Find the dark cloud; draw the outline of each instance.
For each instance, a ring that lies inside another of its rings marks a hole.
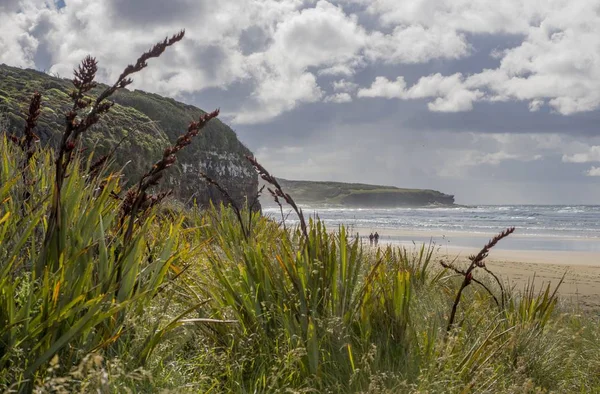
[[[202,46],[197,48],[194,52],[194,58],[193,60],[209,79],[216,79],[217,76],[220,69],[227,59],[227,55],[222,47],[214,45],[207,46]]]
[[[189,21],[195,18],[200,18],[206,11],[207,5],[205,1],[181,0],[145,0],[141,1],[123,0],[109,0],[108,3],[113,11],[116,23],[123,25],[131,23],[140,26],[150,27],[160,25],[168,25],[177,22],[180,24],[184,21]]]
[[[250,27],[242,31],[240,35],[239,42],[240,49],[243,55],[248,55],[257,52],[261,52],[265,51],[268,47],[272,40],[269,34],[262,28],[258,26],[250,26]]]
[[[0,12],[16,12],[20,9],[19,0],[2,0],[0,3]]]
[[[43,70],[49,70],[53,63],[52,59],[53,57],[51,46],[46,41],[46,37],[53,28],[53,24],[48,13],[39,18],[33,29],[31,29],[30,34],[40,42],[35,52],[33,60],[37,68]]]
[[[473,112],[443,113],[428,112],[424,104],[421,110],[414,113],[408,118],[404,120],[406,126],[417,129],[436,130],[475,131],[485,133],[563,133],[587,135],[591,136],[600,135],[600,111],[595,111],[580,113],[569,116],[560,115],[546,110],[531,113],[522,102],[496,102],[494,103],[475,103]]]

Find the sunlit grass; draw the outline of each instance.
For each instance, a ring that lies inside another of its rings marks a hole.
[[[592,392],[600,387],[600,332],[594,319],[561,310],[551,287],[509,293],[503,310],[483,288],[470,286],[464,291],[453,329],[446,335],[446,324],[461,278],[435,264],[434,245],[409,250],[389,247],[368,251],[342,227],[332,233],[317,220],[308,222],[308,240],[299,229],[285,230],[268,218],[243,212],[244,226],[253,221],[247,238],[235,213],[223,206],[202,211],[166,204],[147,213],[128,245],[117,220],[120,202],[109,195],[119,191],[117,175],[106,173],[92,180],[86,176],[86,164],[75,164],[63,189],[65,216],[64,252],[55,272],[46,268],[38,278],[34,270],[43,244],[52,175],[49,152],[36,153],[28,177],[37,181],[25,203],[23,191],[28,187],[18,169],[22,153],[3,138],[0,198],[1,270],[1,386],[51,391],[57,387],[119,393],[126,388],[141,392],[170,389],[180,392],[445,392],[529,392],[552,390],[559,392]],[[123,281],[116,283],[118,263],[124,267]],[[25,216],[18,214],[24,208],[30,213]]]

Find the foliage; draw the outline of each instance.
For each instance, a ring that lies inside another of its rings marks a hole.
[[[29,179],[35,179],[35,184],[29,185],[22,182],[20,163],[23,155],[4,138],[0,143],[2,159],[0,178],[0,239],[0,356],[1,381],[23,383],[35,379],[53,357],[58,354],[62,365],[73,365],[89,352],[101,349],[110,351],[127,329],[126,313],[135,313],[149,303],[187,254],[186,249],[181,247],[180,220],[173,221],[164,229],[161,237],[149,237],[150,229],[158,224],[154,213],[149,213],[130,241],[126,243],[118,223],[119,201],[110,196],[119,189],[118,177],[110,175],[93,179],[86,175],[89,165],[76,164],[70,167],[70,172],[61,194],[64,231],[59,242],[63,246],[59,261],[53,262],[49,253],[39,274],[34,269],[44,252],[44,235],[48,229],[46,216],[51,204],[50,193],[53,184],[52,155],[47,151],[39,152],[27,168]],[[23,190],[29,191],[28,200],[23,200]],[[19,215],[23,205],[27,214]],[[117,272],[124,273],[120,279]]]
[[[21,392],[31,392],[37,380],[45,377],[49,362],[54,371],[59,365],[72,366],[89,353],[104,350],[113,353],[127,333],[128,320],[140,313],[180,269],[175,265],[189,253],[190,248],[179,249],[182,239],[180,218],[173,218],[160,236],[152,237],[151,228],[157,224],[152,209],[166,194],[151,195],[146,192],[176,160],[175,154],[185,147],[219,111],[202,115],[198,121],[190,123],[187,130],[140,179],[137,189],[131,189],[124,198],[120,197],[119,174],[106,173],[107,158],[91,163],[92,155],[85,162],[78,148],[80,137],[110,111],[113,103],[106,100],[116,91],[132,83],[130,76],[146,67],[149,59],[160,56],[166,48],[181,40],[184,35],[183,31],[157,44],[140,56],[134,65],[127,66],[114,85],[107,87],[93,99],[87,94],[96,87],[97,61],[88,55],[74,73],[71,109],[65,112],[64,132],[55,151],[37,149],[38,135],[34,132],[40,114],[41,96],[37,91],[32,97],[22,138],[10,133],[3,133],[0,142],[2,165],[0,173],[0,355],[0,385],[15,387]],[[165,330],[151,332],[141,350],[142,356],[147,358]]]

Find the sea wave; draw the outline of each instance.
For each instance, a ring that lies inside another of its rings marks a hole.
[[[358,227],[379,228],[392,228],[408,230],[463,231],[478,232],[494,232],[510,226],[516,226],[519,233],[528,235],[577,237],[586,238],[598,238],[600,234],[600,206],[584,206],[580,205],[566,206],[504,205],[496,206],[397,208],[356,208],[303,206],[306,216],[317,216],[328,225],[346,224]],[[278,207],[267,207],[262,210],[265,214],[280,218],[280,211]],[[287,220],[292,224],[296,221],[295,215],[289,215]],[[285,208],[284,216],[291,211]]]

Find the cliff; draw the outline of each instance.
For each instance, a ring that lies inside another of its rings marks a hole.
[[[447,206],[454,205],[454,196],[428,189],[411,189],[354,183],[302,181],[294,181],[282,179],[278,179],[283,189],[293,197],[297,203],[310,205],[327,204],[354,207],[415,207],[437,205]]]
[[[111,96],[115,104],[109,114],[83,136],[84,146],[95,149],[95,154],[104,155],[120,142],[115,154],[116,166],[123,167],[126,181],[134,182],[160,158],[163,150],[169,143],[173,143],[187,128],[188,124],[205,112],[200,109],[171,99],[137,90],[133,91],[123,89]],[[204,205],[211,199],[217,203],[222,200],[219,193],[206,185],[198,175],[199,171],[203,171],[223,185],[238,203],[243,204],[247,195],[252,197],[257,193],[258,177],[244,156],[253,154],[238,140],[234,131],[218,119],[213,119],[193,141],[190,146],[178,153],[177,165],[170,169],[162,187],[173,188],[176,197],[181,201],[190,202],[195,198],[199,205]],[[6,129],[19,135],[25,123],[24,118],[31,95],[38,90],[42,95],[42,109],[37,132],[43,143],[56,145],[64,127],[64,112],[72,105],[67,93],[73,89],[70,80],[55,78],[41,72],[0,65],[0,117],[4,118]],[[94,97],[107,86],[99,85],[90,95]]]

